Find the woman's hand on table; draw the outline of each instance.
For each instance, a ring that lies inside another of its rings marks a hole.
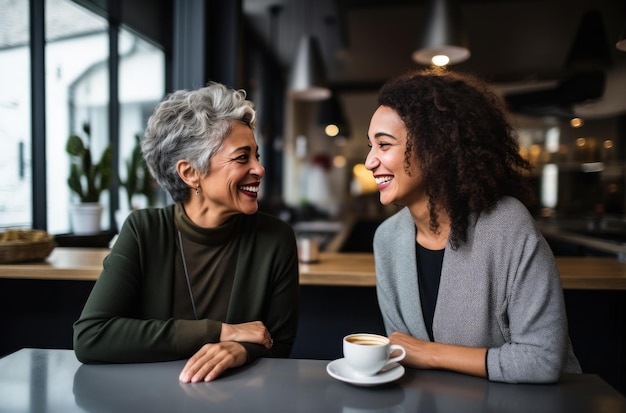
[[[179,380],[184,383],[215,380],[226,369],[243,365],[247,358],[246,349],[239,343],[244,342],[260,344],[270,349],[272,345],[271,335],[263,323],[259,321],[255,321],[238,324],[231,324],[223,323],[219,343],[206,344],[190,358],[181,372]]]
[[[223,323],[220,337],[220,341],[224,342],[227,341],[244,342],[260,344],[269,349],[272,347],[272,342],[271,335],[265,325],[260,321],[254,321],[238,324],[231,324]]]
[[[230,342],[223,342],[206,344],[197,351],[187,362],[179,376],[179,380],[184,383],[196,383],[202,381],[208,382],[216,378],[227,369],[243,365],[248,357],[245,348],[240,344],[231,340]]]
[[[407,334],[398,332],[393,332],[389,337],[391,343],[394,344],[403,346],[406,351],[406,355],[402,363],[410,367],[426,369],[432,368],[434,367],[433,363],[430,359],[431,354],[428,348],[430,343],[413,337]]]

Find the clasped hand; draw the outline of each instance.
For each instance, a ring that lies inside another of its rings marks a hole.
[[[237,324],[229,324],[223,323],[219,342],[204,344],[187,362],[180,374],[179,380],[184,383],[205,381],[206,382],[213,380],[227,369],[243,365],[247,358],[246,349],[239,343],[244,342],[261,344],[270,349],[272,345],[271,335],[263,323],[259,321]]]

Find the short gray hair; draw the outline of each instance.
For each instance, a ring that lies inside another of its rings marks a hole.
[[[254,130],[256,118],[253,102],[246,100],[246,92],[242,90],[234,90],[215,82],[209,82],[207,86],[196,90],[179,90],[168,95],[158,104],[147,125],[142,143],[143,156],[152,175],[160,186],[167,190],[175,202],[183,202],[189,198],[189,188],[179,176],[176,169],[177,161],[186,159],[193,167],[205,175],[209,173],[210,158],[221,148],[225,138],[230,134],[233,122],[242,122]]]

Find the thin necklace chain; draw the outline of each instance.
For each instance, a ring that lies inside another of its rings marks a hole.
[[[198,316],[196,307],[189,276],[188,271],[185,255],[182,239],[182,236],[180,230],[178,232],[178,236],[181,254],[186,281],[191,302],[195,318],[197,320],[199,319]]]

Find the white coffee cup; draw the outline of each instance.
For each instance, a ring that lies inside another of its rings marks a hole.
[[[345,336],[343,340],[343,351],[344,357],[347,363],[358,375],[365,376],[373,376],[389,365],[404,359],[406,352],[402,346],[391,344],[387,337],[380,335],[368,333],[356,333]],[[391,353],[396,350],[402,351],[400,355],[390,358]]]

